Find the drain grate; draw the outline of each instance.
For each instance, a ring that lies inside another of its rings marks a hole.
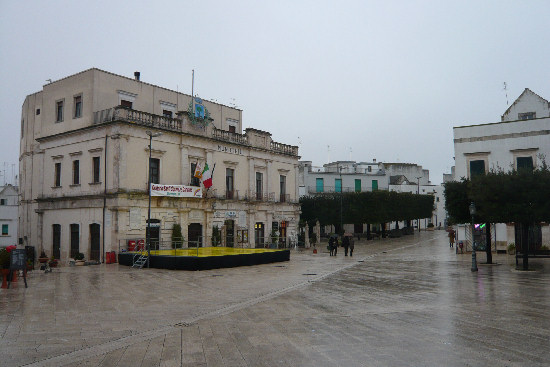
[[[310,276],[314,275],[318,275],[315,273],[303,273],[302,275]]]
[[[287,266],[281,265],[275,265],[274,267],[284,268]]]
[[[221,274],[214,274],[210,276],[214,277],[223,277],[223,275]]]

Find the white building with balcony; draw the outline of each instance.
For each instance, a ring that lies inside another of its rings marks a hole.
[[[527,88],[523,92],[502,115],[501,122],[453,127],[455,159],[454,179],[458,180],[500,169],[507,171],[511,169],[526,168],[532,169],[541,165],[544,159],[548,164],[550,157],[550,103]],[[505,250],[507,243],[515,242],[514,224],[501,224],[495,226],[497,250]],[[548,224],[543,224],[540,232],[543,244],[550,243],[550,232]]]
[[[45,85],[41,91],[27,96],[22,107],[20,157],[20,190],[19,229],[25,245],[33,245],[50,256],[65,260],[82,251],[87,259],[103,261],[105,251],[117,251],[125,247],[129,239],[145,238],[148,225],[148,189],[149,171],[153,184],[186,186],[193,195],[189,197],[153,196],[151,202],[151,242],[169,243],[174,224],[181,224],[184,241],[210,247],[213,227],[218,226],[222,233],[222,245],[245,247],[263,246],[265,237],[274,229],[279,232],[282,244],[296,233],[299,215],[298,192],[298,147],[272,141],[270,133],[250,128],[243,130],[242,110],[198,98],[192,102],[191,96],[141,81],[139,73],[129,78],[93,68]],[[207,190],[194,175],[197,166],[209,165],[214,184]],[[149,149],[150,138],[147,132],[155,136]]]

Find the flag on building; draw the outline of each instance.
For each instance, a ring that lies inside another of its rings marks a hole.
[[[202,182],[205,188],[208,188],[212,186],[212,172],[209,168],[208,164],[206,162],[205,165],[204,169],[201,174],[202,180]]]
[[[202,179],[203,170],[199,163],[197,161],[196,166],[194,173],[194,177],[201,179]]]

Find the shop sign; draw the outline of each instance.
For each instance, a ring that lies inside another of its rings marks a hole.
[[[224,145],[218,144],[217,147],[218,151],[221,152],[239,155],[243,155],[242,149],[237,147],[229,147]]]
[[[151,184],[151,196],[164,196],[177,197],[202,198],[202,188],[194,186],[174,185],[169,185]]]

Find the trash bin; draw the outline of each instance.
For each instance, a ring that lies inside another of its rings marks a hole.
[[[111,256],[111,263],[117,263],[116,254],[115,250],[110,252]]]
[[[136,241],[134,240],[129,240],[128,243],[128,251],[131,252],[135,250],[136,245]]]

